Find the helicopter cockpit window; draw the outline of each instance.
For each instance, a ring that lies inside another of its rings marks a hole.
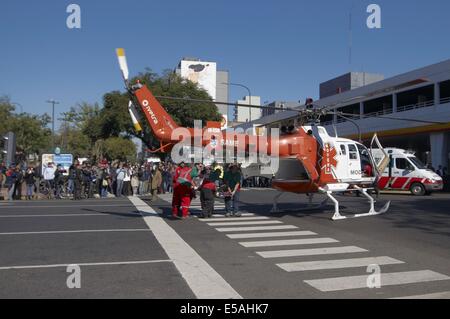
[[[370,163],[371,162],[369,152],[367,148],[362,145],[357,144],[357,145],[361,160],[362,161]]]
[[[373,167],[370,155],[368,150],[365,146],[358,144],[357,143],[357,147],[360,155],[361,166],[364,178],[365,177],[372,177],[373,175]]]
[[[345,145],[340,145],[340,147],[342,155],[346,155],[346,150]]]
[[[358,152],[356,146],[352,144],[350,144],[348,145],[349,153],[349,159],[352,160],[358,160],[358,154],[357,154]]]

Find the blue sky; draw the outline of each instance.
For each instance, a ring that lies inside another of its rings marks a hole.
[[[49,0],[31,1],[3,1],[0,5],[0,95],[9,95],[13,101],[21,104],[26,112],[38,113],[51,112],[51,106],[45,103],[50,97],[62,101],[57,110],[64,111],[81,101],[100,102],[104,93],[123,87],[114,52],[115,47],[125,47],[132,75],[149,67],[158,72],[168,68],[173,69],[182,56],[196,56],[205,60],[217,61],[219,69],[230,70],[231,81],[248,85],[254,95],[261,95],[262,101],[285,100],[303,100],[309,96],[318,99],[319,83],[351,70],[381,73],[387,77],[450,58],[450,42],[447,37],[450,27],[450,0],[372,0],[258,1],[216,0],[177,1],[171,0],[158,1]],[[71,30],[66,27],[66,7],[71,3],[80,4],[82,12],[82,30]],[[366,8],[371,3],[380,4],[382,11],[382,30],[369,30],[366,26]],[[349,13],[353,2],[353,64],[348,61]],[[238,87],[231,87],[230,97],[233,102],[247,93]]]

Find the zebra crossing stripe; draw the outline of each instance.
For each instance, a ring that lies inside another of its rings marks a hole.
[[[282,224],[282,221],[270,220],[268,221],[252,221],[236,222],[232,222],[206,223],[210,226],[240,226],[255,225]]]
[[[237,234],[231,234],[225,235],[231,239],[241,239],[260,238],[281,237],[301,236],[316,235],[318,235],[316,233],[309,231],[293,231],[289,232],[273,232],[259,233]]]
[[[373,264],[382,265],[402,264],[404,262],[388,257],[384,256],[382,257],[358,258],[349,259],[333,260],[329,260],[313,261],[303,262],[283,263],[277,264],[277,266],[288,272],[304,271],[317,270],[336,269],[349,268],[366,267]]]
[[[267,220],[270,218],[268,217],[243,217],[233,218],[229,217],[231,218],[214,218],[214,220],[206,219],[201,219],[201,221],[208,222],[215,221],[213,222],[231,221],[241,221],[260,220]]]
[[[297,229],[298,227],[291,225],[283,225],[281,226],[264,226],[244,227],[232,227],[220,228],[216,228],[217,231],[222,232],[235,232],[248,231],[271,230],[292,229]]]
[[[240,242],[239,244],[247,248],[258,247],[283,246],[298,245],[323,244],[324,243],[334,243],[338,242],[337,240],[330,238],[310,238],[306,239],[282,240],[267,241],[245,242]]]
[[[356,246],[345,246],[341,247],[319,248],[309,249],[283,250],[258,252],[256,253],[264,258],[272,258],[291,257],[306,256],[310,256],[338,254],[352,253],[367,252],[367,250]]]
[[[412,296],[405,297],[391,298],[394,299],[450,299],[450,291],[446,291],[446,292],[433,293],[429,294]]]
[[[392,273],[381,273],[381,287],[387,286],[409,284],[428,282],[448,280],[450,279],[448,276],[429,270],[423,270],[419,271],[400,272]],[[305,280],[304,282],[317,289],[323,292],[327,292],[356,289],[367,288],[368,275],[364,275],[360,276],[354,276],[331,278],[312,280]]]

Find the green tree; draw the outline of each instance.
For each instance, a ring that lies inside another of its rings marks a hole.
[[[26,155],[35,154],[41,154],[49,148],[51,140],[51,130],[46,127],[50,122],[50,117],[46,114],[40,116],[36,115],[32,115],[25,113],[13,116],[9,125],[9,130],[16,134],[16,138],[17,148],[22,150]]]
[[[9,97],[5,96],[1,96],[0,99],[0,134],[4,134],[10,130],[11,121],[14,115],[13,113],[15,109],[14,105],[11,104],[10,101]]]
[[[102,157],[106,158],[109,160],[113,160],[117,159],[123,161],[135,161],[137,153],[136,152],[136,145],[129,139],[122,137],[112,137],[100,141],[96,143],[96,147],[100,150]]]
[[[90,104],[86,102],[81,102],[75,106],[71,107],[69,111],[63,113],[63,120],[71,126],[77,128],[81,130],[85,130],[90,123],[90,120],[97,117],[100,113],[100,107],[97,103],[95,104]]]
[[[62,152],[72,154],[76,157],[90,157],[92,154],[92,143],[89,137],[83,133],[80,129],[72,127],[64,123],[61,127],[59,136],[56,139],[57,142],[61,147]]]

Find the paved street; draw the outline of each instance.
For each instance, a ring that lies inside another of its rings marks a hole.
[[[407,195],[382,195],[376,206],[381,207],[388,200],[392,201],[391,209],[386,215],[335,222],[330,220],[331,210],[300,213],[294,209],[306,206],[306,196],[287,194],[280,199],[280,207],[292,211],[272,216],[269,212],[276,192],[272,190],[244,190],[241,196],[243,215],[240,219],[222,217],[224,204],[217,201],[217,214],[213,219],[202,220],[195,217],[182,221],[166,218],[170,211],[170,195],[162,195],[154,204],[135,198],[112,199],[104,200],[17,202],[0,204],[0,298],[43,298],[47,297],[76,298],[196,298],[392,298],[411,297],[450,298],[450,194],[436,194],[430,197],[414,197]],[[339,198],[345,208],[344,212],[354,213],[365,212],[369,205],[361,198],[343,196]],[[381,289],[367,289],[367,265],[376,264],[381,268]],[[81,289],[69,289],[66,284],[69,274],[66,267],[71,264],[81,265]],[[198,198],[193,204],[193,213],[200,211]]]

